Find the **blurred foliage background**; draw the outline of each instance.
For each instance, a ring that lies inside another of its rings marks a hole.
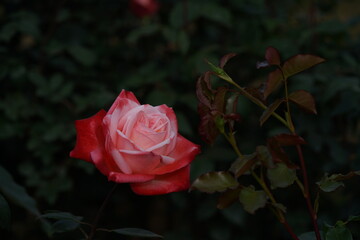
[[[290,85],[295,89],[304,89],[316,96],[318,116],[296,113],[295,121],[298,131],[310,144],[304,149],[312,183],[318,181],[325,172],[346,172],[360,169],[360,149],[359,145],[360,125],[360,2],[353,0],[307,0],[285,1],[253,0],[159,0],[159,9],[154,15],[141,18],[132,13],[128,1],[104,0],[100,1],[88,0],[71,1],[61,0],[43,1],[3,0],[0,4],[0,126],[1,164],[34,199],[40,212],[54,209],[79,215],[91,222],[107,193],[114,186],[91,165],[80,160],[70,159],[68,155],[75,142],[74,120],[89,117],[101,109],[108,109],[121,89],[132,90],[142,102],[155,105],[164,103],[173,107],[177,115],[181,134],[203,146],[202,154],[192,163],[192,179],[207,171],[227,169],[236,156],[222,138],[213,146],[204,146],[197,133],[198,122],[195,83],[199,75],[209,69],[204,62],[204,58],[216,63],[220,57],[231,51],[239,54],[226,65],[230,75],[241,85],[256,85],[265,80],[268,69],[255,70],[257,60],[263,60],[266,47],[271,46],[278,48],[284,59],[299,53],[309,53],[323,57],[327,62],[293,78]],[[246,214],[238,204],[221,211],[216,209],[216,196],[192,192],[184,192],[161,196],[147,197],[134,195],[124,183],[116,191],[102,216],[100,225],[110,228],[141,227],[163,235],[169,240],[200,239],[220,240],[245,239],[287,239],[287,234],[269,212],[260,210],[255,216]],[[360,191],[358,187],[359,177],[346,182],[347,186],[330,194],[320,194],[319,222],[333,224],[336,220],[360,213]],[[243,117],[236,136],[243,152],[252,152],[257,144],[265,144],[265,137],[283,131],[275,121],[269,121],[261,130],[257,121],[262,112],[246,99],[240,99],[239,110]],[[7,198],[12,212],[11,230],[1,230],[1,239],[49,239],[36,217]],[[288,203],[289,220],[298,234],[311,230],[304,203],[296,189],[279,192],[284,203]],[[54,234],[53,239],[79,239],[80,233],[72,234]],[[98,239],[119,239],[118,235],[98,234]],[[355,238],[360,239],[360,229],[355,224],[352,229]]]

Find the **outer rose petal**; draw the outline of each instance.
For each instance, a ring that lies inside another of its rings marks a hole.
[[[146,182],[152,180],[156,176],[152,175],[140,174],[126,174],[115,172],[110,172],[108,178],[109,181],[113,181],[119,183],[127,183],[132,182],[130,183],[139,182]]]
[[[188,165],[192,162],[197,154],[200,153],[200,146],[193,143],[183,137],[179,134],[178,135],[176,141],[176,145],[173,151],[168,155],[167,156],[175,159],[174,163],[168,164],[163,164],[149,173],[154,174],[158,175],[169,173],[175,171]]]
[[[75,147],[70,153],[70,157],[81,159],[86,160],[84,161],[92,162],[90,155],[91,152],[101,145],[102,147],[104,144],[104,140],[102,126],[102,120],[106,114],[106,110],[102,110],[93,116],[89,118],[75,121],[75,125],[77,133],[77,138]]]
[[[134,152],[123,150],[122,152],[120,149],[120,153],[127,163],[133,172],[133,173],[150,174],[150,173],[154,168],[160,164],[161,158],[161,157],[150,152]]]
[[[121,99],[125,98],[130,100],[140,105],[140,104],[136,97],[132,92],[124,90],[121,91],[121,92],[110,108],[108,112],[110,114],[112,114],[116,107],[117,107],[118,103],[120,100]]]
[[[189,188],[190,184],[190,167],[189,165],[176,171],[171,173],[158,176],[154,179],[150,181],[142,183],[134,183],[130,184],[131,188],[136,194],[143,195],[154,195],[165,194],[185,190]]]

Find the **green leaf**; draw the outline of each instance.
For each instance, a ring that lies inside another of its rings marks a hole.
[[[325,192],[330,192],[335,190],[339,187],[344,185],[342,181],[345,180],[352,178],[352,177],[360,175],[360,171],[352,171],[345,175],[341,174],[333,174],[330,176],[329,177],[327,172],[323,177],[317,184],[320,188],[322,190]]]
[[[52,231],[55,233],[60,233],[65,232],[72,231],[78,228],[80,225],[79,223],[72,220],[63,219],[55,222],[52,226]]]
[[[68,47],[68,51],[74,58],[76,60],[81,64],[82,64],[85,66],[91,66],[95,63],[96,59],[96,56],[92,50],[91,52],[91,50],[79,45],[75,45]]]
[[[266,61],[271,65],[277,65],[279,66],[281,64],[280,55],[277,49],[272,47],[268,47],[266,50],[265,57]]]
[[[68,212],[59,212],[55,211],[53,212],[49,212],[40,216],[41,217],[50,219],[65,220],[72,220],[76,222],[80,221],[84,218],[80,216],[76,216]]]
[[[332,227],[326,232],[325,239],[328,240],[353,240],[352,235],[348,228],[345,227],[345,225],[337,225],[333,227]]]
[[[313,97],[309,92],[303,90],[299,90],[294,92],[289,95],[289,100],[294,103],[307,112],[314,114],[317,114],[315,103],[315,101]]]
[[[237,181],[230,172],[221,171],[219,172],[212,172],[206,173],[197,178],[192,185],[190,189],[191,190],[195,189],[200,191],[202,192],[211,193],[218,192],[222,192],[230,188],[231,189],[235,188],[239,185]]]
[[[223,79],[230,83],[233,83],[233,81],[228,75],[222,68],[216,66],[207,60],[205,60],[209,66],[210,66],[212,70],[218,77]]]
[[[2,192],[7,198],[12,200],[15,203],[20,206],[24,208],[36,216],[40,216],[40,213],[33,198],[29,196],[24,188],[16,183],[13,179],[11,175],[2,167],[0,165],[0,192]]]
[[[257,157],[265,167],[270,168],[271,168],[275,167],[274,162],[270,153],[267,147],[262,145],[256,147],[256,151]]]
[[[147,230],[136,228],[120,228],[122,229],[117,229],[111,230],[109,231],[123,235],[137,237],[154,238],[164,238],[160,235],[159,235]]]
[[[208,2],[207,4],[203,4],[199,5],[200,9],[200,14],[205,18],[221,24],[226,27],[230,27],[231,25],[231,13],[228,9],[221,6],[221,5]]]
[[[260,118],[260,125],[262,126],[267,120],[276,110],[281,104],[282,103],[284,102],[284,99],[278,99],[274,101],[263,113]]]
[[[240,193],[239,196],[239,200],[242,204],[245,210],[250,213],[254,214],[256,210],[265,206],[267,201],[266,193],[262,190],[256,191],[254,187],[252,186],[248,186],[250,187],[242,188]]]
[[[344,183],[336,180],[336,175],[331,175],[329,178],[328,174],[325,174],[323,178],[318,182],[317,183],[317,184],[322,191],[327,192],[331,192],[335,190],[339,187],[344,186]]]
[[[276,69],[268,74],[268,76],[267,80],[265,84],[264,97],[265,99],[273,92],[278,89],[283,81],[282,71],[281,73],[280,69]]]
[[[349,222],[352,221],[360,221],[360,215],[356,216],[350,216],[347,221]]]
[[[294,169],[290,169],[283,163],[278,163],[275,168],[271,168],[267,169],[267,176],[270,181],[271,185],[271,188],[279,188],[277,187],[283,188],[289,186],[294,183],[297,177],[296,174],[296,170]]]
[[[11,212],[8,204],[5,198],[0,194],[0,228],[7,229],[9,229],[11,224]]]
[[[127,35],[126,40],[129,43],[135,43],[140,39],[143,37],[151,35],[159,31],[160,29],[158,25],[154,24],[147,24],[136,28]]]
[[[285,76],[287,78],[298,73],[310,68],[325,61],[323,58],[317,56],[306,54],[300,54],[292,57],[285,62],[282,68]]]
[[[190,46],[190,42],[189,37],[185,31],[182,31],[178,33],[177,40],[177,47],[178,45],[181,52],[181,53],[186,54],[188,51]]]
[[[237,160],[233,162],[229,170],[230,171],[235,174],[235,175],[237,178],[239,177],[251,169],[254,164],[258,161],[256,154],[255,153],[253,154],[247,155],[243,155],[243,156],[238,158]]]
[[[299,240],[317,240],[315,232],[311,231],[313,232],[307,232],[300,235],[299,236]],[[324,233],[320,231],[320,233],[323,239],[324,239],[323,234]]]

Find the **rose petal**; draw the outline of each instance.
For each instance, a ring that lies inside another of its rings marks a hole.
[[[124,90],[123,89],[113,104],[110,108],[108,112],[110,114],[112,114],[115,109],[118,105],[122,98],[123,99],[128,99],[134,102],[138,105],[140,104],[136,97],[132,92]]]
[[[120,129],[124,128],[121,125],[121,119],[125,118],[125,116],[127,116],[129,112],[133,112],[135,110],[139,108],[141,109],[142,107],[134,102],[128,99],[120,99],[117,101],[117,105],[113,110],[111,114],[109,113],[105,116],[103,121],[105,126],[108,128],[112,138],[115,143],[116,139],[116,130],[120,128]]]
[[[171,126],[172,132],[178,132],[178,128],[177,119],[175,113],[172,108],[168,107],[168,106],[164,104],[162,105],[154,107],[160,112],[166,114],[166,115],[170,122]]]
[[[108,178],[109,181],[113,181],[119,183],[125,183],[144,182],[152,180],[155,176],[154,175],[138,174],[126,174],[115,172],[110,172]]]
[[[70,153],[70,157],[82,159],[89,162],[93,162],[91,160],[90,153],[94,150],[100,145],[104,146],[104,139],[102,129],[102,121],[105,115],[106,115],[106,111],[102,110],[93,116],[89,118],[75,121],[75,125],[77,133],[77,137],[76,144],[74,148]]]
[[[103,174],[107,176],[112,168],[108,166],[106,159],[103,152],[100,148],[98,148],[96,149],[90,153],[92,161],[98,170]]]
[[[138,173],[149,174],[156,167],[161,163],[161,157],[150,152],[144,152],[138,151],[138,152],[122,150],[119,150],[122,156],[126,161],[133,173]]]
[[[130,184],[131,188],[136,194],[143,195],[154,195],[165,194],[185,190],[189,188],[190,184],[190,165],[180,169],[174,172],[167,174],[157,176],[152,180],[147,182],[141,183],[134,183]]]
[[[121,132],[122,131],[117,130],[117,142],[115,144],[117,149],[125,149],[129,151],[143,151],[143,149],[139,148],[135,143]]]
[[[132,170],[123,156],[117,149],[112,149],[110,152],[110,153],[114,160],[117,165],[123,173],[127,174],[131,174],[133,172]]]
[[[163,164],[164,163],[165,164],[169,164],[173,163],[176,159],[168,156],[161,156]]]
[[[186,166],[192,162],[197,154],[200,153],[200,146],[193,143],[183,137],[179,134],[178,134],[177,138],[176,145],[173,151],[169,154],[167,156],[175,159],[174,163],[168,164],[164,164],[155,169],[150,173],[152,174],[157,174],[155,175],[163,174],[175,171]]]

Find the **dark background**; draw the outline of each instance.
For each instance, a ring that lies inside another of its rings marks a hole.
[[[221,56],[231,51],[239,55],[231,60],[226,69],[241,86],[256,85],[267,78],[268,69],[256,70],[255,63],[263,59],[266,46],[277,47],[284,59],[299,53],[311,53],[325,58],[327,62],[291,79],[291,89],[306,89],[313,94],[317,102],[318,116],[295,113],[295,124],[298,131],[309,143],[304,150],[312,184],[326,172],[346,172],[360,169],[359,135],[360,131],[360,3],[354,0],[299,0],[295,1],[243,0],[215,0],[211,1],[191,0],[159,0],[159,11],[151,17],[139,18],[131,12],[128,1],[113,0],[45,1],[5,0],[0,2],[0,129],[1,165],[11,173],[17,183],[21,184],[36,201],[40,211],[55,210],[65,211],[84,217],[86,221],[91,222],[107,193],[114,186],[90,164],[68,157],[75,142],[74,120],[89,117],[101,109],[107,110],[122,89],[132,90],[141,102],[156,105],[164,103],[173,107],[178,117],[180,133],[194,142],[202,145],[202,152],[192,164],[192,179],[209,170],[226,170],[236,156],[221,137],[212,147],[204,145],[197,133],[198,121],[195,82],[199,75],[208,69],[203,58],[216,63]],[[269,211],[260,209],[255,216],[245,213],[238,204],[221,211],[216,209],[216,196],[193,192],[185,192],[149,197],[134,195],[126,183],[118,187],[100,220],[100,225],[108,228],[141,227],[165,236],[169,240],[287,239],[288,235]],[[346,187],[329,194],[320,194],[319,222],[332,224],[351,215],[360,214],[359,177],[346,182]],[[265,143],[265,137],[284,131],[275,120],[269,120],[261,130],[257,121],[262,112],[246,99],[240,99],[239,108],[243,120],[238,129],[237,136],[240,148],[245,153],[251,153],[257,145]],[[1,239],[48,239],[38,219],[8,199],[13,216],[11,229],[0,233]],[[296,187],[285,190],[275,190],[288,207],[289,219],[297,234],[312,230],[303,200]],[[80,239],[80,232],[54,235],[54,239]],[[132,239],[103,232],[97,239]],[[356,239],[360,239],[359,225],[350,225]]]

